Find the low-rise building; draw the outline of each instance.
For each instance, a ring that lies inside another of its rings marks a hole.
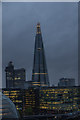
[[[61,78],[59,81],[58,86],[60,87],[64,87],[75,86],[75,79],[73,78]]]
[[[13,102],[15,105],[17,109],[17,110],[21,110],[24,115],[26,114],[26,112],[28,109],[33,111],[32,114],[36,114],[43,113],[45,114],[52,113],[54,114],[59,113],[59,114],[72,112],[76,111],[80,111],[80,87],[76,87],[78,86],[74,87],[46,87],[36,88],[20,89],[16,89],[18,88],[14,89],[13,88],[7,89],[3,89],[3,94],[4,94],[10,98]]]
[[[78,93],[79,91],[78,92],[79,88],[77,87],[51,87],[45,88],[46,87],[42,88],[39,90],[39,97],[40,109],[43,113],[44,111],[46,112],[59,113],[63,113],[75,111],[79,110],[79,106],[80,104],[78,104],[78,103],[80,99],[80,97]]]

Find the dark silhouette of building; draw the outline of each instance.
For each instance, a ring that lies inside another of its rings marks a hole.
[[[71,86],[75,86],[75,79],[71,78],[61,78],[59,81],[58,86],[63,87],[61,86],[66,87]]]
[[[26,79],[26,75],[25,70],[24,68],[18,69],[14,69],[14,66],[11,60],[8,64],[8,65],[5,70],[6,74],[6,88],[24,88],[24,83]]]
[[[26,74],[25,76],[26,72],[25,74],[25,69],[23,68],[19,69],[15,69],[14,72],[14,87],[19,88],[24,88],[24,84],[26,79]]]
[[[8,65],[5,70],[6,74],[6,88],[10,88],[9,87],[13,88],[14,86],[14,82],[13,84],[14,80],[14,67],[12,62],[11,60],[8,64]]]
[[[35,39],[35,43],[34,56],[34,60],[32,74],[32,85],[35,86],[39,86],[37,87],[44,86],[49,86],[49,81],[47,69],[45,56],[43,43],[42,38],[41,30],[40,25],[40,23],[38,23],[37,26],[37,31]]]

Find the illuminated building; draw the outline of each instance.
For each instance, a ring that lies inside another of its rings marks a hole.
[[[25,74],[25,69],[23,68],[19,69],[15,69],[14,72],[14,87],[19,88],[24,88],[24,84],[26,79],[26,74],[25,76],[26,72]]]
[[[26,77],[25,69],[24,68],[18,69],[14,69],[13,63],[10,61],[8,65],[5,70],[6,74],[6,88],[24,88],[24,84]]]
[[[18,113],[14,104],[9,98],[1,93],[0,94],[0,120],[5,120],[3,119],[7,120],[12,119],[10,120],[14,119],[18,120],[19,118],[19,113]],[[2,103],[2,104],[1,105],[1,103]]]
[[[23,108],[23,102],[24,104],[23,95],[23,90],[21,89],[7,88],[8,89],[5,88],[2,90],[4,95],[5,95],[9,98],[11,99],[11,100],[15,105],[17,109],[18,110],[22,110]]]
[[[39,112],[37,110],[37,109],[39,105],[38,101],[39,103],[39,98],[38,94],[39,96],[38,91],[40,91],[32,88],[24,89],[12,88],[8,89],[10,88],[6,89],[7,88],[3,89],[3,94],[5,95],[12,100],[15,105],[17,110],[21,110],[23,115],[24,113],[25,115],[25,110],[26,112],[27,108],[32,108],[35,113]]]
[[[44,113],[64,113],[76,111],[80,111],[80,87],[39,87],[41,88],[36,88],[20,89],[11,89],[13,88],[7,89],[3,89],[3,94],[4,94],[10,98],[13,102],[15,105],[17,109],[17,110],[21,110],[24,115],[26,115],[25,112],[28,108],[31,108],[33,110],[33,114]]]
[[[75,86],[75,79],[71,78],[61,78],[59,81],[58,86],[62,87],[62,86],[66,87],[71,86]]]
[[[47,112],[56,113],[65,113],[69,112],[76,111],[80,110],[80,106],[79,108],[80,102],[79,103],[80,97],[80,95],[78,93],[78,87],[58,87],[60,88],[56,87],[49,87],[47,88],[43,87],[45,88],[40,88],[39,95],[39,96],[40,112],[44,112],[42,113],[46,112],[49,113]],[[79,89],[80,91],[80,88]]]
[[[45,56],[43,43],[42,38],[41,30],[40,25],[40,23],[38,23],[37,26],[37,31],[35,39],[35,43],[34,56],[33,68],[32,73],[32,85],[36,87],[36,86],[40,87],[41,86],[49,86],[49,82],[47,69]]]
[[[14,82],[13,84],[14,80],[14,67],[11,61],[8,63],[8,65],[5,70],[6,74],[6,88],[10,88],[9,87],[13,88],[14,86]]]
[[[25,115],[25,111],[27,108],[32,108],[33,112],[33,114],[38,114],[39,108],[39,89],[29,88],[28,89],[24,89],[24,104],[23,109],[24,111],[23,111]]]
[[[80,85],[78,88],[78,91],[77,98],[78,96],[77,103],[80,111]]]

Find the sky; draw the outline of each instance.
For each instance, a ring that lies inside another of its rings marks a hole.
[[[13,61],[15,68],[25,68],[26,70],[26,81],[31,80],[32,74],[33,61],[34,53],[34,49],[36,30],[36,26],[39,21],[41,25],[41,29],[43,40],[46,60],[49,77],[50,84],[56,86],[58,83],[60,78],[66,77],[69,78],[75,78],[76,84],[77,86],[78,76],[78,3],[74,2],[56,2],[51,2],[53,3],[46,2],[42,2],[38,3],[34,2],[29,3],[29,2],[16,2],[8,3],[10,2],[6,2],[2,3],[2,56],[3,80],[3,87],[5,87],[5,68],[7,65],[9,61]]]
[[[0,1],[0,88],[2,88],[2,6]]]

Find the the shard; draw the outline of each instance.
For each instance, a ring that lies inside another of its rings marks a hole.
[[[32,73],[32,85],[35,86],[41,87],[42,86],[49,86],[49,81],[47,69],[45,56],[43,43],[42,38],[41,30],[40,25],[40,23],[38,23],[37,26],[37,30],[35,39],[35,43],[34,56],[33,68]]]

